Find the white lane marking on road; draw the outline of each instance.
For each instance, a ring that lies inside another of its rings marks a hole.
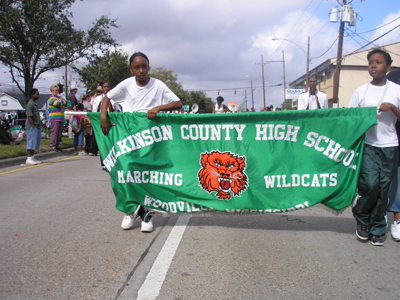
[[[171,231],[158,256],[145,280],[138,292],[137,300],[153,300],[157,298],[159,294],[167,273],[180,242],[187,225],[191,216],[180,216],[177,221],[174,227]]]

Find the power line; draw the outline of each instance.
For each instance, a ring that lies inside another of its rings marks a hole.
[[[357,34],[363,34],[371,32],[381,28],[390,24],[399,19],[400,19],[400,17],[397,18],[388,23],[382,25],[378,27],[377,27],[374,29],[367,31],[359,33]]]
[[[335,44],[339,37],[337,37],[328,49],[321,55],[317,57],[313,57],[310,59],[316,59],[321,57],[327,53],[333,46]]]
[[[206,92],[210,92],[227,91],[232,91],[237,90],[235,91],[242,90],[251,89],[251,87],[241,87],[239,88],[229,88],[219,89],[205,90],[201,90],[201,91]],[[275,84],[266,86],[264,87],[273,87],[282,86],[282,83],[277,83],[279,84]],[[253,86],[253,89],[257,88],[261,88],[264,86]]]
[[[351,31],[350,29],[346,29],[346,31],[349,31],[354,35],[367,42],[371,42],[370,41],[360,36],[355,32]],[[357,41],[354,37],[351,37],[353,36],[349,34],[350,39],[351,38],[361,46],[363,45]],[[386,51],[394,55],[399,56],[400,56],[400,55],[396,53],[391,51]],[[381,45],[373,44],[375,47],[379,47]]]
[[[330,21],[326,21],[326,22],[314,35],[310,36],[313,37],[319,33],[329,22],[330,24]]]
[[[400,24],[398,25],[385,33],[372,41],[363,46],[359,48],[347,55],[346,56],[346,57],[352,55],[353,54],[358,52],[363,49],[369,45],[374,43],[376,41],[389,33],[399,27],[400,27]],[[343,60],[345,57],[342,57],[340,60],[340,61]],[[338,59],[335,63],[338,63],[339,61]]]
[[[301,15],[297,20],[290,30],[289,32],[284,39],[281,40],[287,39],[290,34],[302,17],[307,10],[310,6],[313,1],[314,0],[311,0],[309,4],[307,6],[303,11]],[[269,60],[272,55],[279,49],[280,49],[282,45],[284,42],[283,40],[280,44],[274,51],[270,56],[268,59]]]
[[[355,39],[354,36],[350,35],[348,35],[352,40],[358,44],[358,45],[363,46],[360,42]],[[374,46],[376,46],[375,43]]]
[[[323,0],[321,0],[317,7],[310,16],[308,20],[304,23],[303,27],[301,28],[297,34],[293,39],[294,40],[295,40],[297,36],[301,33],[303,29],[307,24],[309,21],[313,16],[320,6],[322,4]]]

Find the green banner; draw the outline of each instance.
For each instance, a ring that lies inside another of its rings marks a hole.
[[[174,213],[219,211],[230,212],[285,212],[310,207],[321,202],[333,210],[340,210],[350,205],[355,198],[364,142],[364,133],[376,123],[376,107],[294,111],[224,114],[173,114],[161,113],[154,119],[148,119],[145,113],[109,113],[109,119],[117,125],[112,127],[108,136],[103,135],[100,128],[100,113],[88,113],[94,129],[101,156],[110,175],[112,188],[116,197],[116,209],[126,213],[133,213],[137,203],[152,209]]]

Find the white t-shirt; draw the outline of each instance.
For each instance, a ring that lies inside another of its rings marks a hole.
[[[222,113],[224,113],[224,106],[225,105],[221,104],[221,108],[218,108],[218,103],[215,104],[215,108],[214,110],[215,114]]]
[[[314,95],[310,95],[309,91],[306,92],[301,94],[300,95],[298,99],[298,110],[306,110],[308,105],[308,109],[318,109],[318,104],[317,106],[316,97],[317,97],[321,109],[325,109],[329,107],[328,100],[326,93],[319,91],[317,91],[316,96]]]
[[[93,112],[97,112],[99,108],[99,104],[100,104],[104,96],[105,95],[101,95],[96,97],[95,98],[93,102],[92,110]],[[110,99],[110,103],[114,111],[120,111],[120,107],[114,100]]]
[[[363,85],[356,89],[349,103],[348,107],[376,107],[383,96],[383,102],[390,103],[399,108],[400,102],[400,86],[388,81],[385,86],[377,86],[370,84]],[[398,146],[398,140],[395,126],[397,118],[391,110],[386,112],[382,111],[377,113],[377,122],[378,124],[372,127],[366,132],[365,143],[372,146],[381,148]],[[368,85],[367,94],[365,92]],[[386,85],[388,86],[385,94]]]
[[[122,108],[124,112],[146,112],[157,106],[164,105],[176,101],[181,101],[163,82],[157,79],[151,78],[148,84],[143,87],[137,85],[135,77],[130,77],[117,85],[117,86],[107,93],[108,97],[116,101]]]

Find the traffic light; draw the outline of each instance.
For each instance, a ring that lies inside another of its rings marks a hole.
[[[236,96],[236,90],[235,88],[234,93]]]
[[[220,91],[218,89],[218,95],[220,95]]]

